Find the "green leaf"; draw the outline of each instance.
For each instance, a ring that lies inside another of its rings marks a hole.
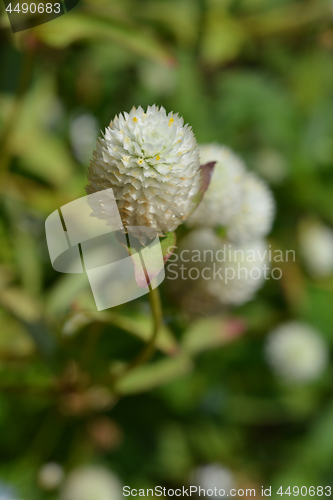
[[[83,273],[81,274],[65,274],[60,276],[54,285],[46,295],[46,310],[48,314],[55,316],[66,312],[72,306],[80,301],[84,300],[85,308],[95,311],[96,307],[88,279],[87,274]]]
[[[98,17],[94,11],[87,13],[80,11],[64,16],[59,20],[54,20],[52,24],[52,30],[41,27],[34,28],[35,34],[45,43],[53,47],[61,49],[66,47],[75,42],[83,40],[99,40],[118,43],[141,57],[146,57],[160,63],[167,64],[174,64],[174,59],[169,52],[151,32],[140,26],[130,23],[120,22],[107,16],[102,17]]]
[[[32,295],[30,295],[22,289],[15,287],[11,287],[0,291],[0,303],[2,307],[12,313],[15,317],[20,319],[28,323],[37,321],[41,318],[42,306]]]
[[[222,15],[218,12],[212,11],[207,15],[206,26],[202,46],[202,56],[209,64],[216,65],[234,60],[238,56],[244,45],[246,38],[244,30],[240,22],[226,14]]]
[[[0,311],[1,328],[0,345],[0,358],[11,358],[11,356],[18,357],[24,357],[29,356],[35,352],[35,345],[27,334],[26,330],[20,322],[5,312]]]
[[[89,313],[89,317],[97,321],[107,322],[116,326],[144,342],[149,341],[153,328],[153,320],[150,314],[148,315],[136,314],[129,317],[112,311],[106,312],[100,311],[102,312]],[[160,327],[156,341],[156,347],[163,352],[169,355],[173,355],[177,353],[179,349],[178,344],[172,332],[167,325],[164,324]]]
[[[18,157],[23,168],[44,180],[51,185],[63,189],[70,181],[75,168],[75,164],[67,147],[64,142],[45,126],[45,114],[52,111],[52,105],[54,97],[54,82],[52,78],[47,76],[42,75],[37,79],[35,84],[26,96],[22,106],[22,110],[14,130],[8,142],[11,154]]]
[[[244,332],[245,326],[244,322],[239,319],[229,319],[218,316],[216,317],[205,318],[194,323],[184,334],[182,342],[182,347],[184,351],[191,354],[191,355],[226,344],[236,339],[241,334]]]
[[[187,356],[179,356],[178,357],[165,359],[148,365],[145,365],[133,370],[124,376],[116,383],[115,387],[116,391],[122,394],[132,394],[144,392],[156,388],[188,373],[192,370],[192,362]]]

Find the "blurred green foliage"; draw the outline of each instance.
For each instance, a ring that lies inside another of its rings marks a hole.
[[[0,479],[14,484],[23,500],[56,499],[58,495],[41,491],[36,480],[39,467],[47,461],[58,461],[66,470],[86,462],[102,462],[118,473],[124,483],[136,487],[187,484],[189,471],[199,463],[219,461],[236,472],[241,485],[333,485],[333,363],[320,380],[302,387],[287,386],[275,379],[263,361],[263,337],[278,322],[292,318],[310,322],[333,345],[333,276],[318,281],[309,276],[299,258],[284,265],[282,280],[266,284],[257,299],[240,308],[194,319],[176,304],[164,283],[161,287],[165,320],[153,362],[124,377],[114,387],[127,398],[118,399],[112,391],[112,375],[123,362],[132,359],[149,336],[152,326],[146,297],[104,313],[83,315],[91,301],[86,279],[55,273],[50,264],[45,240],[44,221],[53,210],[83,195],[88,163],[80,154],[80,144],[73,142],[73,121],[83,115],[93,117],[96,128],[104,130],[114,115],[135,106],[155,103],[180,114],[192,126],[199,143],[217,141],[231,147],[272,185],[279,209],[270,242],[278,249],[297,249],[297,226],[304,216],[315,216],[333,226],[333,3],[328,0],[82,0],[78,8],[46,25],[12,35],[4,7],[1,14],[0,138],[0,236]],[[241,319],[246,329],[242,335],[227,336],[230,315]],[[91,431],[91,425],[100,426],[104,414],[109,432],[102,443]]]

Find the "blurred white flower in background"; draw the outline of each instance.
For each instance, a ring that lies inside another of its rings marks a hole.
[[[190,475],[190,483],[205,490],[214,489],[216,488],[217,492],[217,495],[208,495],[212,498],[221,498],[229,496],[229,493],[232,488],[235,488],[235,478],[233,472],[228,468],[218,463],[214,463],[210,464],[197,467]],[[220,493],[224,496],[219,495],[219,490],[224,490],[225,496],[222,491]]]
[[[305,382],[314,380],[320,376],[325,369],[328,363],[329,355],[328,347],[325,341],[315,329],[308,325],[294,321],[280,325],[268,335],[266,339],[265,350],[266,360],[274,372],[284,380],[290,382]]]
[[[100,466],[88,466],[77,469],[70,473],[65,482],[61,491],[60,500],[121,500],[122,496],[122,486],[118,478],[115,474]]]
[[[139,77],[142,84],[148,91],[153,93],[157,95],[169,95],[173,93],[177,84],[177,73],[175,69],[168,66],[155,63],[148,61],[142,61],[139,67]]]
[[[224,269],[224,279],[217,278],[207,281],[207,289],[221,304],[240,305],[252,300],[257,291],[261,288],[265,280],[265,276],[269,268],[267,254],[268,246],[264,240],[260,240],[241,245],[229,244],[225,240],[226,248],[226,261],[222,264]]]
[[[300,252],[302,256],[309,273],[316,277],[324,277],[333,273],[333,230],[320,222],[315,220],[305,219],[300,223],[298,232]]]
[[[237,243],[241,243],[264,238],[271,230],[275,212],[275,204],[273,196],[265,182],[258,178],[256,174],[246,171],[245,165],[239,157],[226,147],[216,144],[207,144],[200,147],[201,164],[216,161],[210,184],[201,203],[188,220],[188,226],[196,226],[225,227],[227,236],[230,241]]]
[[[242,182],[246,167],[242,161],[231,150],[225,147],[214,143],[199,146],[200,156],[200,161],[202,165],[212,161],[216,161],[209,187],[201,203],[188,220],[188,226],[205,226],[216,227],[228,224],[230,218],[240,211],[242,203]]]
[[[38,473],[38,482],[41,488],[47,491],[51,491],[57,489],[63,481],[64,477],[64,471],[61,465],[53,462],[49,462],[51,463],[44,464],[40,469]]]
[[[74,156],[76,157],[78,161],[84,164],[88,163],[91,156],[91,152],[94,150],[99,132],[99,126],[96,118],[91,114],[86,113],[73,117],[70,121],[69,128],[70,126],[69,132],[71,144]]]
[[[218,250],[222,248],[224,241],[216,235],[213,229],[209,227],[199,227],[201,228],[194,229],[183,238],[179,246],[179,258],[181,259],[181,263],[188,267],[192,267],[195,265],[199,268],[205,267],[210,264],[209,258],[211,254],[215,255]],[[189,258],[191,261],[193,252],[198,252],[198,258],[193,257],[194,262],[186,262]],[[207,259],[205,256],[205,251],[207,255]]]
[[[222,239],[215,234],[212,228],[200,228],[192,231],[184,238],[180,245],[178,266],[183,265],[188,271],[188,275],[191,280],[191,274],[195,277],[198,273],[191,272],[191,268],[197,269],[201,272],[197,281],[202,291],[205,290],[220,303],[226,305],[239,305],[251,300],[263,284],[269,270],[268,255],[268,246],[266,240],[259,240],[239,245],[233,244],[226,239]],[[204,272],[200,271],[205,268]]]
[[[253,173],[246,173],[243,178],[242,187],[242,203],[239,211],[230,218],[227,227],[227,237],[232,241],[240,243],[249,241],[265,237],[269,233],[271,229],[275,213],[275,203],[271,192],[265,183]]]
[[[159,234],[174,231],[190,214],[195,206],[195,199],[201,186],[201,173],[199,155],[195,137],[190,126],[184,124],[183,118],[171,112],[167,114],[164,107],[149,106],[146,112],[140,107],[133,107],[130,113],[124,113],[116,116],[97,143],[90,166],[86,190],[89,194],[112,188],[124,226],[145,226],[157,230]],[[107,219],[108,208],[103,201],[103,210],[94,210],[94,216]]]

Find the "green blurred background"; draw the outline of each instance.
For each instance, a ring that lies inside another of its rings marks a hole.
[[[150,335],[151,323],[147,298],[98,314],[85,315],[85,305],[89,299],[85,281],[55,272],[49,262],[44,226],[47,215],[66,203],[85,195],[87,169],[97,137],[115,115],[134,106],[156,104],[179,113],[192,127],[199,143],[217,141],[234,149],[271,187],[277,202],[277,216],[269,242],[276,248],[298,250],[298,234],[300,222],[314,217],[332,227],[333,221],[333,2],[324,0],[82,0],[75,10],[45,25],[12,35],[5,10],[1,4],[0,153],[0,482],[13,485],[22,500],[58,499],[58,491],[46,492],[37,477],[44,463],[59,462],[66,472],[85,464],[103,464],[132,487],[176,486],[187,484],[190,471],[200,464],[217,462],[233,471],[238,487],[285,486],[333,485],[333,363],[317,381],[303,385],[284,384],[273,375],[266,364],[263,352],[264,336],[278,323],[294,318],[311,324],[333,346],[333,275],[318,279],[310,276],[300,258],[283,265],[283,279],[267,283],[255,300],[241,307],[195,317],[172,300],[165,282],[161,287],[165,322],[152,365],[122,383],[120,399],[112,391],[111,363],[132,359]],[[230,318],[241,318],[246,330],[231,342],[227,335],[213,335],[226,329]]]

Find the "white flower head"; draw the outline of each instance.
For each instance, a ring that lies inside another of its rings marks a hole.
[[[207,281],[207,289],[221,304],[234,305],[241,305],[253,299],[256,293],[263,285],[269,268],[268,257],[268,248],[266,240],[258,240],[253,242],[245,243],[241,245],[231,244],[225,241],[224,247],[225,261],[223,264],[222,279],[218,276],[214,279]]]
[[[210,464],[197,467],[190,475],[190,483],[202,488],[206,491],[216,489],[217,496],[208,494],[210,497],[215,498],[228,497],[231,489],[235,487],[235,478],[233,472],[228,468],[218,463],[214,463]]]
[[[188,225],[193,226],[207,226],[214,227],[223,226],[227,224],[232,216],[236,214],[240,211],[242,202],[242,181],[245,170],[245,166],[241,159],[234,154],[231,150],[225,147],[214,143],[199,146],[201,164],[205,164],[212,161],[216,161],[210,183],[201,203],[188,220]]]
[[[187,275],[200,276],[196,283],[222,305],[240,305],[252,299],[257,291],[262,287],[269,268],[268,261],[268,247],[266,241],[259,240],[241,245],[232,244],[228,240],[219,238],[211,228],[201,228],[191,231],[181,244],[178,263],[183,265],[188,271]]]
[[[189,256],[191,261],[191,254],[198,253],[198,258],[194,261],[201,267],[207,265],[205,254],[215,256],[216,252],[220,249],[223,243],[221,239],[217,236],[212,228],[208,227],[200,227],[189,232],[181,242],[179,247],[180,257],[183,261],[182,253],[190,252]],[[184,263],[186,265],[187,260],[185,256]],[[188,265],[192,266],[193,265],[190,261]]]
[[[200,147],[201,164],[205,164],[212,161],[216,162],[210,183],[201,203],[188,220],[188,225],[195,226],[225,227],[227,236],[232,242],[241,243],[263,238],[269,233],[274,219],[275,207],[274,199],[271,192],[264,181],[258,178],[254,173],[248,172],[242,160],[226,147],[216,144],[208,144]]]
[[[61,500],[121,500],[122,496],[122,487],[118,478],[112,473],[100,466],[88,466],[73,471],[68,477],[65,482],[60,496]]]
[[[141,107],[132,109],[130,113],[120,114],[111,122],[104,135],[97,143],[88,175],[89,185],[85,188],[88,194],[112,188],[124,226],[146,226],[154,229],[160,234],[175,230],[190,214],[195,206],[195,199],[200,189],[201,181],[201,170],[196,140],[191,128],[178,115],[171,112],[167,114],[164,107],[148,106],[146,113]],[[103,206],[103,211],[93,211],[98,218],[107,218],[108,208]]]
[[[227,227],[227,235],[230,240],[239,243],[253,240],[263,238],[270,232],[274,218],[275,212],[275,206],[274,199],[271,192],[264,181],[260,179],[253,173],[248,172],[243,176],[242,189],[242,203],[239,211],[230,218]]]
[[[318,221],[305,220],[300,224],[299,233],[299,238],[300,252],[303,258],[308,271],[315,277],[324,277],[333,273],[333,233],[332,229]]]
[[[294,321],[283,324],[279,326],[269,334],[266,340],[265,350],[266,358],[268,363],[276,374],[286,381],[293,382],[305,382],[313,380],[319,377],[326,367],[328,360],[328,349],[326,343],[317,331],[310,326],[299,322]]]

